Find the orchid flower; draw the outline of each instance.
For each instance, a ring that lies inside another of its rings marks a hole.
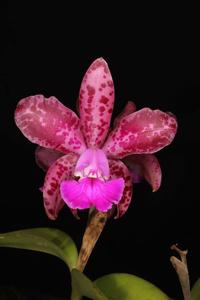
[[[112,77],[107,64],[101,57],[93,62],[87,71],[81,84],[78,103],[80,119],[73,111],[66,107],[54,97],[46,98],[42,95],[31,96],[23,99],[18,103],[15,114],[15,120],[17,125],[22,132],[30,141],[39,145],[36,152],[36,160],[41,167],[47,171],[44,182],[43,190],[44,206],[49,219],[55,219],[65,202],[75,214],[77,209],[85,209],[93,207],[102,212],[106,212],[117,206],[117,217],[122,216],[128,208],[131,201],[133,181],[137,181],[143,175],[156,191],[160,187],[161,173],[159,164],[153,153],[170,144],[174,138],[177,128],[177,122],[173,115],[157,110],[146,108],[137,111],[133,102],[128,102],[124,110],[114,121],[113,129],[109,131],[114,102],[114,87]],[[135,168],[139,172],[134,172]]]

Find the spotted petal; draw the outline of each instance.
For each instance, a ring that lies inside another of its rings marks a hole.
[[[80,90],[79,101],[79,105],[81,124],[82,131],[86,140],[88,148],[94,146],[98,147],[102,146],[108,132],[110,124],[111,116],[113,108],[114,100],[114,89],[112,77],[107,64],[104,59],[100,58],[93,62],[87,71],[83,79]]]
[[[94,206],[99,211],[106,212],[111,208],[113,204],[118,204],[122,196],[124,187],[124,180],[121,178],[110,180],[105,182],[101,180],[94,178],[84,178],[79,181],[71,180],[62,182],[61,187],[61,193],[62,197],[68,206],[73,209],[84,209],[89,208]]]
[[[77,161],[78,157],[76,154],[70,153],[60,158],[55,162],[52,164],[47,173],[45,179],[43,190],[44,206],[47,214],[50,219],[55,220],[57,217],[59,212],[64,205],[64,202],[61,197],[60,192],[60,185],[62,181],[71,177],[73,173],[75,165]]]
[[[127,157],[123,160],[130,170],[133,176],[133,181],[134,183],[134,178],[139,177],[144,177],[152,187],[152,191],[157,191],[159,188],[161,184],[162,174],[159,162],[155,155],[151,154],[146,154],[142,155],[132,155]]]
[[[22,132],[30,141],[46,148],[53,149],[65,153],[72,152],[80,154],[85,150],[85,146],[82,134],[80,130],[79,119],[75,113],[66,107],[54,97],[46,98],[42,95],[35,95],[22,99],[18,104],[15,113],[15,120],[17,125]]]
[[[40,146],[37,146],[35,152],[35,159],[38,166],[46,172],[53,163],[59,158],[64,155],[60,152],[56,151],[52,149],[45,148]]]
[[[115,218],[118,218],[123,216],[127,210],[130,204],[132,198],[132,194],[133,186],[131,175],[128,169],[125,164],[121,161],[117,160],[109,160],[110,174],[112,179],[121,177],[124,179],[125,185],[123,192],[123,195],[120,201],[117,206],[117,214]]]
[[[107,156],[113,158],[122,158],[128,155],[135,154],[146,154],[153,153],[157,151],[170,144],[174,138],[177,128],[177,124],[176,119],[172,116],[159,110],[152,110],[148,108],[145,108],[140,110],[122,118],[118,125],[110,134],[105,144],[104,145],[103,149]]]

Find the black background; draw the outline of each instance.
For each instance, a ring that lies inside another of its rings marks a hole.
[[[84,272],[92,279],[111,272],[125,272],[135,274],[153,282],[172,297],[181,299],[179,283],[169,260],[172,253],[169,247],[174,243],[179,243],[181,247],[189,249],[188,261],[192,285],[200,274],[199,251],[199,140],[200,92],[199,69],[199,23],[196,7],[152,6],[145,4],[141,7],[113,4],[110,9],[107,4],[100,3],[82,4],[76,2],[72,8],[69,4],[49,3],[45,5],[37,4],[13,2],[6,11],[6,21],[1,25],[0,88],[0,116],[1,162],[0,232],[44,226],[55,227],[67,232],[74,238],[79,248],[86,221],[86,214],[82,212],[82,220],[75,220],[66,206],[55,222],[48,220],[43,209],[42,196],[38,189],[43,184],[44,174],[35,164],[34,155],[35,146],[26,140],[14,124],[13,116],[16,105],[20,99],[29,95],[40,93],[46,96],[54,95],[67,106],[75,110],[80,83],[85,71],[94,59],[101,56],[107,60],[115,82],[116,96],[114,117],[120,112],[128,100],[134,100],[138,108],[147,107],[173,112],[177,117],[179,125],[177,136],[172,144],[157,154],[163,171],[163,182],[159,191],[153,194],[146,181],[134,186],[134,199],[127,213],[122,219],[109,221]],[[0,287],[10,286],[60,297],[70,293],[70,280],[68,271],[62,262],[52,256],[27,251],[0,248]]]

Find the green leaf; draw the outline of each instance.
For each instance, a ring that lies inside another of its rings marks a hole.
[[[200,277],[195,283],[192,288],[191,293],[191,300],[200,300]]]
[[[71,273],[72,279],[72,293],[71,300],[78,300],[82,299],[82,296],[88,297],[88,298],[96,300],[108,300],[108,298],[97,288],[95,284],[82,273],[79,271],[75,269],[73,269]]]
[[[81,300],[83,296],[87,297],[94,300],[157,300],[168,300],[171,299],[158,288],[152,284],[136,276],[128,274],[110,274],[102,277],[98,279],[94,282],[90,281],[84,274],[75,269],[73,269],[71,273],[72,279],[72,293],[71,300]]]
[[[60,230],[52,228],[35,228],[29,229],[21,230],[0,234],[0,247],[9,247],[23,249],[38,251],[50,254],[56,256],[64,261],[68,266],[70,270],[75,267],[78,255],[76,246],[72,239],[67,234]]]
[[[109,300],[156,300],[169,300],[168,296],[158,288],[149,282],[143,279],[133,275],[120,273],[116,273],[114,274],[110,274],[102,277],[96,280],[95,282],[98,288],[107,296]]]

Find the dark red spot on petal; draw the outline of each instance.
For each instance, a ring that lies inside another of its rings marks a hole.
[[[110,72],[109,71],[107,64],[101,59],[99,59],[95,61],[91,66],[90,70],[91,70],[95,71],[97,68],[102,67],[104,68],[104,72],[106,73]]]
[[[84,109],[87,114],[91,113],[91,108],[86,108]]]
[[[89,85],[87,85],[87,88],[86,86],[88,93],[88,94],[90,97],[94,96],[95,92],[95,88]]]
[[[114,85],[112,80],[108,80],[107,83],[109,87],[113,87],[113,85]]]
[[[110,101],[109,100],[106,96],[102,95],[104,96],[101,96],[100,102],[106,104]]]
[[[104,106],[100,106],[99,109],[100,112],[104,112],[105,111],[105,107]]]
[[[19,103],[17,106],[16,111],[17,113],[21,111],[22,109],[23,111],[24,105],[23,103]]]
[[[53,191],[52,190],[48,190],[47,193],[48,195],[52,196],[53,195]]]

